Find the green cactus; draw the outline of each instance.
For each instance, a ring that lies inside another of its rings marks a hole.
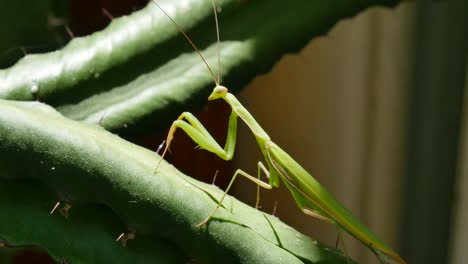
[[[0,98],[9,100],[0,100],[0,182],[0,245],[11,247],[34,245],[46,249],[54,259],[68,263],[155,263],[183,263],[194,259],[206,263],[230,262],[237,263],[347,263],[347,259],[338,251],[326,247],[290,228],[273,216],[261,212],[230,197],[224,202],[225,206],[208,225],[200,229],[194,226],[210,213],[222,193],[217,187],[196,181],[164,162],[155,175],[154,169],[160,157],[148,150],[130,143],[108,131],[124,134],[166,129],[168,123],[182,111],[200,108],[214,85],[203,64],[170,21],[150,2],[147,7],[128,16],[115,19],[107,28],[90,36],[74,39],[60,51],[24,57],[9,69],[0,70]],[[221,49],[223,78],[233,91],[238,90],[256,75],[268,71],[277,60],[286,53],[298,51],[313,37],[324,33],[339,20],[353,15],[373,4],[392,6],[398,1],[296,0],[285,5],[284,1],[246,1],[225,0],[217,2],[223,10],[220,25],[222,37]],[[177,12],[171,14],[199,45],[210,64],[216,66],[215,39],[211,3],[204,0],[184,1],[183,9],[176,3],[163,6]],[[72,205],[67,218],[49,212],[56,202],[65,200]],[[131,229],[137,236],[124,247],[114,241],[119,234]],[[20,102],[11,100],[33,101],[38,99],[44,102]]]

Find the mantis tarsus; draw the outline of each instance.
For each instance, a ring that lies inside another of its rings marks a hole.
[[[333,224],[349,233],[373,251],[382,262],[388,262],[406,263],[395,251],[386,245],[372,232],[364,225],[311,175],[290,156],[271,140],[269,136],[237,99],[233,94],[229,93],[227,88],[220,84],[219,33],[215,2],[212,0],[216,23],[218,50],[218,71],[217,78],[204,58],[193,42],[176,22],[153,0],[162,12],[177,26],[179,30],[190,43],[199,55],[207,67],[216,85],[208,99],[209,101],[223,99],[232,109],[229,119],[228,131],[225,146],[221,147],[195,116],[188,112],[183,112],[170,128],[166,141],[166,146],[162,155],[163,158],[170,146],[177,128],[181,128],[190,138],[202,148],[217,155],[224,160],[231,160],[235,151],[237,131],[237,122],[238,118],[242,119],[247,125],[253,134],[265,159],[266,166],[259,160],[258,165],[257,178],[240,169],[235,172],[225,192],[216,207],[207,218],[197,225],[200,227],[206,224],[220,207],[227,193],[238,175],[243,176],[257,184],[257,189],[261,187],[267,189],[279,186],[281,180],[291,193],[298,206],[305,214]],[[266,183],[260,179],[261,171],[270,179]],[[257,208],[259,199],[257,190]]]

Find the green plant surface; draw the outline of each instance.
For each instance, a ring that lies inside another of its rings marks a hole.
[[[169,250],[180,250],[182,256],[208,263],[335,263],[347,263],[347,259],[335,250],[328,248],[288,227],[275,217],[261,212],[229,197],[211,222],[201,228],[196,227],[214,208],[223,191],[214,186],[202,183],[184,175],[164,161],[155,175],[155,167],[160,158],[151,151],[128,142],[98,126],[69,120],[47,105],[36,102],[19,102],[0,100],[0,160],[2,185],[11,187],[11,191],[4,191],[8,187],[2,187],[1,201],[7,201],[0,208],[9,213],[0,218],[0,239],[9,244],[38,244],[59,260],[64,257],[83,263],[93,263],[120,249],[112,239],[129,228],[136,231],[136,239],[128,242],[128,246],[115,255],[129,258],[137,252],[156,259],[167,257]],[[69,200],[72,205],[69,219],[61,219],[59,215],[47,215],[52,207],[58,200]],[[153,250],[150,243],[157,245],[158,250]],[[29,183],[17,183],[21,178]],[[160,241],[169,241],[169,245]]]
[[[11,66],[26,53],[31,52],[42,52],[54,50],[61,46],[57,42],[57,37],[61,37],[57,33],[57,29],[49,24],[50,19],[54,16],[57,21],[61,19],[57,16],[63,16],[64,7],[56,4],[57,0],[39,0],[35,1],[19,0],[14,1],[8,0],[2,0],[0,4],[0,68]],[[66,2],[58,0],[62,3]]]
[[[176,27],[153,3],[149,2],[147,7],[128,16],[115,19],[106,29],[89,36],[74,39],[60,51],[44,54],[26,56],[11,68],[0,71],[0,98],[22,100],[33,100],[37,98],[55,106],[68,117],[95,123],[100,121],[104,127],[120,134],[135,131],[160,130],[181,112],[197,109],[204,105],[214,83],[206,68]],[[313,37],[325,34],[337,21],[352,16],[372,5],[394,6],[398,0],[362,0],[358,1],[338,0],[294,0],[287,3],[283,1],[248,1],[226,0],[216,2],[222,10],[220,14],[221,48],[221,67],[223,83],[233,92],[238,91],[257,75],[267,72],[285,54],[299,51]],[[188,33],[204,54],[216,73],[215,33],[211,2],[203,0],[160,1],[162,6]]]
[[[292,229],[274,217],[250,207],[229,196],[213,220],[201,229],[194,227],[209,214],[222,194],[218,188],[191,179],[164,162],[156,175],[154,169],[160,157],[150,151],[132,144],[105,130],[121,134],[161,131],[167,128],[167,124],[183,111],[192,111],[204,105],[214,83],[205,66],[171,21],[154,4],[149,3],[147,7],[128,16],[117,18],[105,29],[88,36],[75,38],[61,49],[50,53],[28,55],[9,68],[0,70],[0,98],[25,101],[41,101],[47,103],[0,100],[0,239],[10,247],[37,246],[47,250],[56,260],[71,263],[147,263],[184,263],[193,259],[206,263],[348,263],[347,259],[334,249],[330,249]],[[227,85],[232,92],[238,91],[257,75],[267,72],[285,54],[298,51],[312,38],[324,34],[336,23],[374,5],[394,6],[397,0],[328,0],[256,1],[218,0],[220,14],[222,83]],[[169,1],[159,0],[160,4],[187,32],[197,44],[215,72],[218,68],[211,1],[199,0]],[[71,200],[72,207],[68,218],[48,213],[58,200]],[[126,248],[114,241],[120,233],[130,229],[136,231],[136,239],[129,241]],[[52,3],[36,9],[40,13],[33,18],[44,26],[44,10],[51,10]],[[34,32],[44,32],[33,23],[31,19]],[[36,5],[25,5],[31,12]],[[50,41],[50,35],[43,37]]]
[[[65,218],[57,212],[51,216],[49,212],[54,205],[53,199],[57,199],[56,193],[50,190],[41,182],[37,180],[22,180],[3,180],[0,186],[0,199],[9,203],[0,203],[0,210],[4,216],[1,221],[0,230],[2,240],[8,241],[8,247],[40,246],[46,249],[53,258],[59,261],[68,261],[72,263],[154,263],[155,259],[168,263],[181,263],[188,260],[180,249],[167,240],[143,235],[139,236],[137,240],[129,242],[133,246],[124,248],[121,244],[115,242],[117,235],[126,228],[115,214],[107,207],[95,204],[81,205],[74,205],[69,217]]]

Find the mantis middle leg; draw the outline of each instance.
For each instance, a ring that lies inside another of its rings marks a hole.
[[[261,172],[262,170],[266,175],[268,179],[269,177],[269,173],[261,161],[259,161],[257,165],[258,166],[258,170],[257,177],[255,177],[240,169],[236,170],[229,184],[214,210],[211,212],[207,218],[197,225],[197,227],[200,227],[207,223],[213,216],[214,214],[219,208],[222,204],[222,203],[231,187],[238,175],[244,176],[245,177],[253,182],[257,184],[257,196],[256,207],[258,207],[259,197],[259,187],[261,187],[267,189],[272,189],[273,186],[268,183],[264,182],[260,180]]]

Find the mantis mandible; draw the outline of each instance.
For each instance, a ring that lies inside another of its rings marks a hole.
[[[201,227],[209,221],[220,207],[227,193],[238,175],[243,176],[257,184],[257,208],[259,199],[258,188],[272,189],[279,186],[281,180],[288,188],[297,204],[304,214],[311,216],[335,225],[340,229],[344,230],[367,246],[382,261],[388,263],[392,261],[402,264],[406,263],[397,253],[384,243],[371,231],[363,224],[311,175],[288,154],[272,141],[269,136],[233,94],[229,93],[228,89],[220,84],[219,34],[217,12],[215,2],[211,0],[215,15],[218,50],[218,73],[216,78],[209,65],[196,46],[177,23],[153,0],[162,12],[173,22],[199,55],[207,67],[215,83],[215,87],[208,98],[209,101],[222,99],[230,106],[232,110],[230,115],[226,142],[223,149],[195,116],[188,112],[182,113],[170,128],[166,140],[167,144],[162,155],[164,157],[170,146],[177,128],[181,129],[196,143],[202,148],[215,154],[225,160],[232,160],[236,145],[237,127],[238,118],[242,119],[252,132],[264,157],[266,165],[260,161],[257,164],[257,178],[240,169],[235,172],[225,192],[212,212],[197,226]],[[266,176],[269,182],[264,182],[260,178],[262,171]],[[155,169],[158,169],[160,162]]]

